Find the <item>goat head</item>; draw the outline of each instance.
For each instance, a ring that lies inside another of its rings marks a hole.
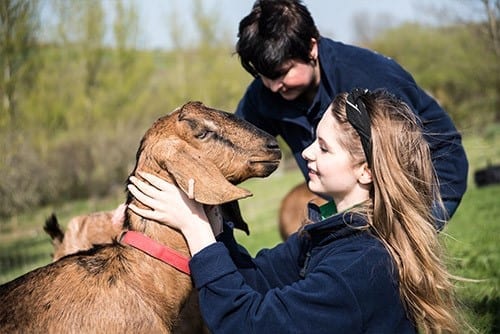
[[[250,192],[235,185],[251,177],[265,177],[272,173],[277,167],[281,158],[281,152],[275,138],[232,114],[207,107],[200,102],[190,102],[168,115],[157,120],[143,138],[138,151],[137,163],[132,174],[138,177],[137,171],[143,171],[155,174],[174,183],[187,194],[189,189],[188,180],[194,178],[194,200],[209,205],[220,205],[224,218],[233,221],[236,227],[248,232],[248,228],[241,215],[236,200],[251,196]],[[133,199],[129,196],[129,202]]]

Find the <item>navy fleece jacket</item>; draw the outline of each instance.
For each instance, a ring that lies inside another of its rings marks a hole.
[[[450,217],[455,211],[466,189],[468,168],[468,163],[461,141],[461,137],[447,113],[427,94],[418,86],[410,74],[392,59],[372,51],[338,42],[322,37],[318,44],[321,81],[312,105],[299,100],[291,101],[284,100],[279,93],[273,93],[264,86],[260,78],[255,79],[248,88],[237,108],[236,114],[271,134],[276,136],[280,135],[289,146],[305,178],[307,179],[307,166],[300,152],[314,141],[316,127],[323,114],[336,95],[343,92],[348,92],[357,87],[373,90],[382,88],[387,90],[407,103],[422,121],[431,150],[433,162],[439,178],[441,194]],[[448,218],[441,215],[441,219]]]
[[[230,229],[226,228],[219,242],[212,244],[193,256],[190,266],[195,286],[199,291],[200,309],[207,325],[213,333],[316,333],[416,333],[416,329],[406,315],[399,296],[397,276],[391,257],[379,240],[366,231],[361,231],[349,226],[360,226],[366,223],[358,216],[342,213],[306,226],[304,231],[299,234],[293,234],[286,242],[268,250],[261,250],[254,260],[235,242]],[[320,211],[316,208],[311,210],[311,218],[318,221]]]

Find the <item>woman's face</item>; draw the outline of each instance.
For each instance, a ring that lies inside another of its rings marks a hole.
[[[289,60],[282,64],[276,71],[282,75],[274,79],[271,79],[261,75],[263,85],[275,93],[279,93],[284,99],[289,101],[297,99],[299,96],[304,95],[312,100],[319,85],[320,79],[319,63],[317,53],[318,53],[316,41],[313,39],[310,57],[315,60],[306,63],[300,60]]]
[[[309,174],[310,179],[308,185],[310,190],[316,193],[327,195],[333,198],[337,207],[338,211],[342,211],[366,200],[369,198],[369,191],[365,181],[366,164],[359,166],[355,166],[351,154],[342,147],[338,140],[338,135],[341,131],[337,121],[333,116],[330,108],[327,109],[317,128],[317,137],[315,141],[303,151],[302,156],[308,162]]]
[[[304,63],[299,61],[291,60],[282,65],[282,66],[278,71],[283,74],[279,77],[275,79],[270,79],[266,77],[262,76],[261,77],[263,84],[274,93],[278,93],[286,100],[294,100],[303,94],[314,88],[316,80],[314,68],[311,63]]]

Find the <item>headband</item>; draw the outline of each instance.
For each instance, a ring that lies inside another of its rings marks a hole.
[[[372,155],[371,132],[371,120],[364,103],[361,98],[364,95],[368,93],[367,89],[354,88],[347,97],[346,102],[346,113],[348,121],[357,132],[360,138],[367,162],[370,168],[372,164]]]

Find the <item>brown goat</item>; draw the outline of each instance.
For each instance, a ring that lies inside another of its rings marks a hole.
[[[95,245],[112,243],[120,234],[123,231],[122,222],[113,222],[114,211],[108,211],[104,212],[98,212],[85,215],[80,215],[73,218],[68,222],[65,233],[61,228],[54,213],[46,221],[44,227],[44,231],[51,237],[54,250],[52,258],[55,261],[67,255],[90,249]]]
[[[112,244],[95,247],[86,251],[64,257],[46,266],[34,270],[12,281],[0,286],[0,333],[22,332],[53,333],[73,332],[84,333],[115,333],[122,332],[145,333],[172,333],[181,311],[191,296],[192,282],[189,276],[128,245],[116,241]],[[136,166],[131,174],[140,178],[138,171],[152,173],[179,186],[183,191],[188,192],[188,178],[195,178],[194,197],[198,202],[211,205],[229,204],[252,194],[248,191],[234,186],[250,177],[267,177],[277,168],[281,154],[275,138],[230,114],[208,108],[198,102],[190,102],[154,123],[142,139],[136,158]],[[142,218],[127,209],[124,226],[127,230],[138,231],[161,244],[167,245],[188,257],[189,253],[187,245],[181,233],[171,228]],[[141,205],[129,192],[126,203]],[[230,214],[228,210],[222,210],[224,215]]]
[[[307,204],[311,202],[319,206],[320,206],[328,202],[326,200],[310,191],[306,182],[297,185],[289,191],[282,200],[281,203],[279,213],[279,230],[282,240],[286,240],[291,234],[295,232],[303,225],[307,218]]]

